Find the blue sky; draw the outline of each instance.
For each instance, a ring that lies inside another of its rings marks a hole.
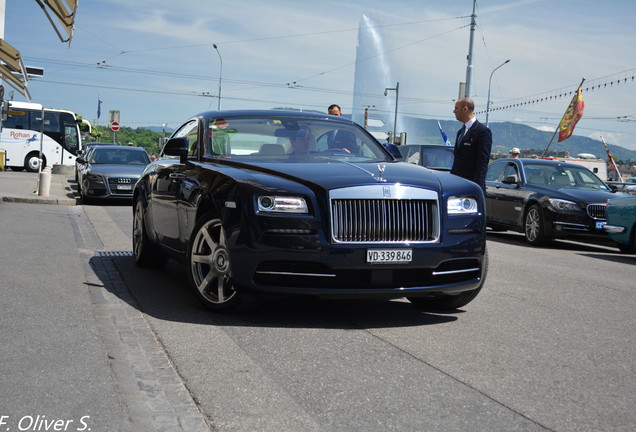
[[[363,13],[374,19],[382,36],[393,80],[377,88],[378,107],[385,104],[384,88],[400,83],[399,113],[416,117],[453,120],[453,100],[457,98],[459,81],[465,81],[472,0],[435,1],[431,0],[268,0],[215,1],[195,0],[80,0],[72,44],[62,44],[35,0],[6,0],[5,40],[21,51],[26,65],[44,67],[46,76],[29,81],[32,100],[46,106],[70,109],[92,121],[96,120],[98,96],[103,100],[100,124],[106,124],[109,110],[120,110],[122,126],[139,127],[165,124],[174,128],[194,113],[217,108],[219,79],[222,75],[222,109],[265,109],[282,106],[325,111],[328,104],[339,103],[346,114],[352,112],[354,68],[359,23]],[[553,131],[572,97],[548,98],[574,90],[584,76],[589,90],[584,92],[587,111],[575,129],[575,135],[604,136],[607,142],[636,150],[636,81],[632,81],[636,68],[636,32],[633,28],[636,2],[625,0],[520,0],[482,0],[477,2],[477,29],[475,33],[473,94],[478,110],[485,111],[490,73],[507,59],[512,60],[492,75],[491,108],[504,107],[522,101],[545,100],[490,112],[489,123],[511,121]],[[477,115],[485,122],[485,112]]]

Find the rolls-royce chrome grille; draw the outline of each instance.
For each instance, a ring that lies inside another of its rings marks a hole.
[[[437,195],[434,191],[397,185],[376,185],[347,188],[331,191],[330,195],[331,209],[331,227],[333,240],[338,243],[425,243],[436,242],[439,237],[439,213]]]

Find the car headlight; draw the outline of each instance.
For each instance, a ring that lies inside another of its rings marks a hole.
[[[90,173],[86,175],[88,182],[99,183],[104,183],[102,176],[95,174]]]
[[[449,197],[447,202],[448,214],[473,214],[478,213],[478,204],[476,198],[451,196]]]
[[[308,208],[305,199],[301,197],[287,196],[259,196],[257,200],[259,212],[270,212],[293,213],[308,214]]]
[[[573,211],[580,210],[580,207],[575,203],[571,201],[553,198],[549,198],[549,204],[557,210],[568,211]]]

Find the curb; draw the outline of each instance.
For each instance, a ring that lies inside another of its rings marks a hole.
[[[45,204],[60,205],[73,206],[78,204],[77,199],[70,198],[48,197],[0,197],[3,202],[21,203],[38,204]]]

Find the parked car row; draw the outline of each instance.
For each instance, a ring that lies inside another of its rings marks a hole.
[[[160,267],[171,257],[185,264],[188,283],[201,302],[214,311],[227,311],[239,305],[246,295],[275,294],[310,295],[324,297],[405,297],[417,306],[430,310],[453,310],[469,304],[483,288],[487,273],[486,229],[521,231],[530,245],[540,245],[557,238],[615,239],[623,252],[634,252],[636,197],[615,191],[585,167],[556,160],[506,158],[490,162],[485,193],[474,183],[449,174],[454,159],[452,146],[382,145],[365,130],[350,120],[317,114],[279,111],[217,111],[199,114],[186,121],[165,144],[160,160],[152,163],[143,148],[96,145],[78,159],[78,185],[83,198],[133,197],[133,254],[137,266]]]

